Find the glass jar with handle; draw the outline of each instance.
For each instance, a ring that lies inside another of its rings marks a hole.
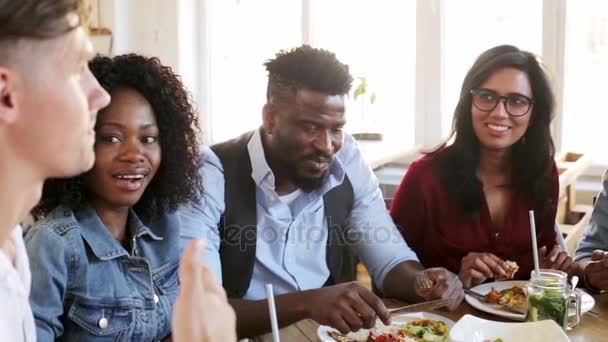
[[[568,277],[566,273],[555,270],[542,269],[537,273],[532,270],[530,281],[528,285],[528,308],[526,317],[526,321],[537,321],[550,319],[554,321],[565,330],[569,330],[580,324],[581,310],[581,297],[570,289],[568,282]],[[574,308],[575,313],[573,321],[570,323],[568,314],[570,306]]]

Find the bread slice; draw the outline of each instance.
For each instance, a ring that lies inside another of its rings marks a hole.
[[[505,263],[507,275],[506,277],[502,276],[498,276],[494,279],[497,281],[501,281],[513,279],[515,275],[519,269],[519,267],[517,263],[513,261],[506,261]]]

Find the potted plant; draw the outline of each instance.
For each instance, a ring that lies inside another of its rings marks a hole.
[[[382,140],[383,135],[375,128],[376,118],[373,117],[373,113],[372,107],[377,100],[376,93],[370,89],[368,81],[365,76],[355,77],[354,86],[352,92],[352,97],[353,103],[357,105],[359,110],[358,125],[354,128],[353,137],[358,140]]]

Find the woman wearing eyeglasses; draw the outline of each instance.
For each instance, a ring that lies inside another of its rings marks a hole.
[[[534,209],[541,267],[558,269],[571,273],[576,271],[577,266],[567,254],[556,247],[554,226],[558,196],[558,174],[554,159],[554,147],[549,127],[554,113],[554,96],[546,74],[535,55],[512,46],[505,45],[492,48],[480,55],[464,79],[459,100],[454,113],[452,132],[446,142],[433,152],[425,155],[410,165],[392,203],[391,214],[406,240],[426,267],[442,266],[458,274],[466,289],[491,279],[498,280],[512,277],[510,266],[505,262],[514,261],[519,267],[514,279],[528,279],[533,266],[529,211]]]

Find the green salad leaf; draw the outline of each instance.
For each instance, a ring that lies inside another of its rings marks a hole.
[[[441,342],[445,341],[446,335],[442,333],[437,333],[432,331],[434,330],[432,326],[425,326],[427,327],[412,325],[405,326],[405,330],[419,338],[421,338],[425,341],[432,342]]]
[[[531,306],[528,313],[528,319],[534,321],[539,320],[550,319],[554,320],[561,326],[563,326],[566,312],[566,300],[560,292],[551,290],[546,290],[544,295],[531,295],[529,299]]]

